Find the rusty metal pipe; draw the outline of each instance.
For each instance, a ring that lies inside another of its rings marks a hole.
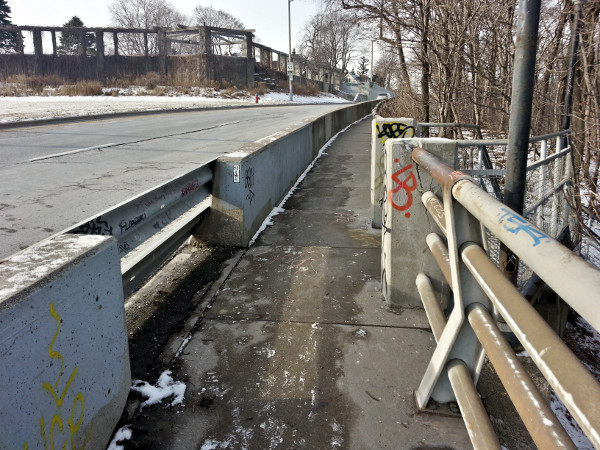
[[[462,360],[452,360],[446,365],[450,382],[454,391],[469,435],[472,443],[475,450],[484,449],[501,449],[500,443],[472,379],[469,370]]]
[[[596,448],[600,448],[600,385],[595,379],[537,312],[530,303],[523,298],[520,293],[503,275],[479,246],[474,244],[467,244],[461,251],[463,261],[533,360],[542,373]],[[578,278],[577,283],[583,280]]]
[[[467,317],[476,335],[486,351],[487,355],[524,423],[538,448],[547,449],[558,448],[575,450],[576,448],[545,400],[541,395],[498,328],[490,314],[483,305],[474,303],[469,306]]]
[[[412,158],[419,166],[425,170],[443,187],[451,186],[454,181],[462,176],[467,176],[463,173],[455,170],[441,161],[441,160],[427,151],[421,148],[414,148],[411,154]]]

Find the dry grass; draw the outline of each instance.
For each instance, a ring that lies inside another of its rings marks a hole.
[[[100,82],[96,81],[80,81],[73,85],[69,85],[61,86],[58,92],[59,95],[72,96],[98,96],[103,95],[103,86]]]

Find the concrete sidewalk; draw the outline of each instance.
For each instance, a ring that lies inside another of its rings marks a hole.
[[[461,416],[417,412],[412,398],[436,345],[423,310],[389,310],[382,297],[380,282],[380,231],[370,227],[370,120],[364,120],[344,133],[330,146],[273,222],[252,247],[239,253],[208,300],[210,309],[198,312],[189,322],[194,330],[182,352],[172,362],[173,378],[186,382],[185,404],[154,414],[150,408],[138,418],[135,428],[149,432],[145,438],[133,430],[137,448],[186,449],[292,449],[471,448]],[[182,337],[172,341],[171,348],[177,348]]]

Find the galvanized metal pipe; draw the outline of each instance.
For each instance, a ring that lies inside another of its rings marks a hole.
[[[488,357],[538,448],[545,449],[559,448],[576,450],[576,448],[545,400],[541,395],[500,331],[486,308],[479,304],[471,304],[468,309],[468,320],[487,353]]]
[[[438,226],[445,236],[447,232],[446,229],[444,209],[442,202],[439,199],[433,192],[427,190],[422,196],[422,202],[433,219]]]
[[[430,233],[426,238],[426,242],[429,248],[451,289],[453,288],[452,277],[448,249],[446,245],[438,235],[434,233]]]
[[[564,300],[597,330],[600,330],[600,316],[597,305],[600,300],[600,271],[523,218],[489,195],[473,183],[462,179],[453,188],[454,198],[458,201],[491,232],[503,242],[537,274]]]
[[[467,367],[461,360],[452,360],[446,365],[450,382],[454,391],[469,435],[472,443],[475,450],[484,449],[500,449],[501,447],[496,434]]]
[[[530,303],[523,298],[520,293],[503,275],[480,247],[474,244],[468,244],[461,249],[462,260],[478,282],[542,373],[596,448],[600,448],[600,385],[537,312]],[[571,284],[576,285],[585,282],[585,275],[572,279],[577,281]]]
[[[435,296],[434,290],[428,277],[422,273],[418,273],[416,280],[416,285],[420,295],[427,316],[436,342],[440,339],[444,328],[446,324],[446,320],[439,304]]]

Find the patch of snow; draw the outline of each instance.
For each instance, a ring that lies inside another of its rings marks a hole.
[[[124,426],[117,431],[113,439],[107,448],[107,450],[122,450],[125,448],[121,445],[117,444],[122,441],[129,440],[132,438],[132,432],[128,426]]]
[[[164,399],[173,396],[174,398],[170,405],[172,406],[183,403],[184,394],[187,386],[182,382],[174,381],[170,375],[172,371],[168,370],[162,373],[159,378],[156,386],[152,386],[147,382],[139,380],[132,380],[132,389],[148,399],[141,404],[142,408],[149,405],[153,405],[159,403]]]
[[[188,109],[229,107],[234,106],[253,106],[255,97],[249,96],[236,99],[218,98],[207,96],[163,96],[141,95],[127,95],[125,96],[38,96],[16,97],[1,97],[2,107],[0,111],[0,123],[8,123],[69,117],[82,117],[116,113]],[[302,96],[294,96],[294,101],[290,102],[286,93],[267,93],[261,99],[260,104],[266,105],[287,104],[346,103],[347,100],[328,94],[308,97]]]

